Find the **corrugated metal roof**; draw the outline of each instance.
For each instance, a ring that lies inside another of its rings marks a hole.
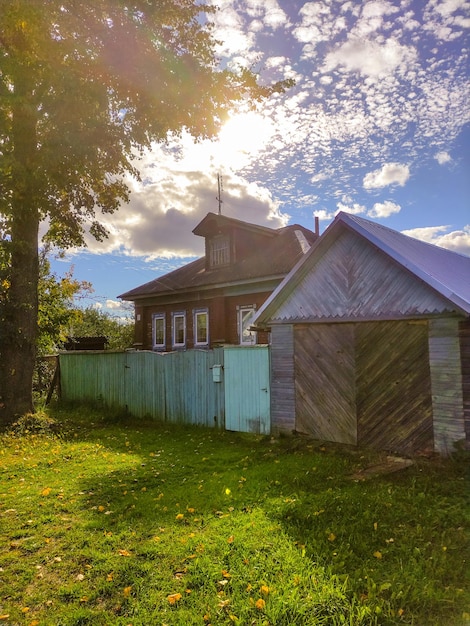
[[[470,315],[470,257],[421,241],[366,219],[341,211],[323,234],[313,245],[310,250],[297,264],[275,290],[260,309],[254,320],[254,325],[262,325],[268,323],[282,303],[295,289],[302,279],[336,239],[339,234],[345,228],[355,232],[432,288],[462,312]]]

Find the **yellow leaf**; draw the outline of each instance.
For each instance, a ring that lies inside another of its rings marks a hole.
[[[260,589],[260,593],[263,595],[267,596],[269,593],[269,587],[265,585],[262,585]]]
[[[226,578],[230,578],[231,576],[231,575],[227,570],[223,569],[222,571],[222,575]]]
[[[331,543],[332,542],[336,539],[336,535],[335,534],[331,532],[328,537],[328,539]]]
[[[39,626],[40,622],[40,621],[36,619],[32,621],[31,621],[28,626]]]
[[[29,612],[30,608],[28,607],[24,607],[20,610],[24,613],[25,613]]]
[[[175,519],[178,520],[182,520],[184,518],[184,514],[180,513],[177,514]]]
[[[231,493],[231,490],[228,488],[225,489],[225,493],[228,497]]]
[[[189,507],[188,506],[187,511],[192,514],[193,512],[194,514],[195,510],[193,507]]]
[[[9,619],[10,615],[8,614],[1,614],[0,616],[0,620],[5,620]]]
[[[50,494],[51,490],[51,488],[50,487],[46,487],[41,491],[41,495],[44,496],[48,496]]]
[[[117,552],[122,556],[128,557],[132,555],[131,554],[128,550],[122,549],[121,549]]]
[[[227,540],[228,543],[230,544],[234,542],[234,537],[232,534]]]
[[[123,593],[124,597],[127,598],[130,596],[132,590],[132,586],[128,586],[124,588]]]
[[[182,597],[181,593],[175,593],[167,596],[167,601],[168,599],[169,604],[174,605],[179,601]]]
[[[106,580],[109,582],[113,581],[114,577],[114,573],[112,572],[108,574]]]
[[[255,603],[255,607],[259,610],[264,610],[266,604],[264,599],[260,598]]]
[[[373,554],[374,557],[378,559],[381,559],[382,557],[382,553],[379,551],[375,551]]]
[[[105,508],[103,505],[100,505],[98,508],[99,511],[102,512],[106,509]]]
[[[378,527],[378,526],[377,522],[374,522],[373,526],[375,531],[377,531]]]

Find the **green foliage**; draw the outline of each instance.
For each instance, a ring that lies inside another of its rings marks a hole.
[[[67,334],[72,337],[89,336],[105,336],[108,340],[107,348],[111,350],[122,350],[132,347],[134,339],[134,325],[133,320],[125,318],[117,318],[108,313],[92,308],[77,309],[72,323],[67,327]]]
[[[0,615],[9,615],[7,623],[83,624],[127,626],[162,625],[174,626],[246,624],[264,626],[319,625],[329,626],[468,625],[469,492],[468,455],[446,460],[420,460],[404,471],[357,481],[354,477],[362,469],[377,462],[377,454],[354,452],[297,438],[278,440],[263,437],[138,421],[116,422],[89,406],[74,410],[64,407],[51,413],[63,430],[61,438],[24,433],[23,437],[6,435],[1,439],[0,474],[3,504],[0,556],[2,575]]]
[[[93,290],[89,282],[74,280],[72,270],[68,272],[61,278],[52,273],[47,255],[47,249],[43,249],[40,254],[38,292],[38,355],[54,354],[60,344],[65,340],[68,328],[78,316],[75,304],[75,299]]]

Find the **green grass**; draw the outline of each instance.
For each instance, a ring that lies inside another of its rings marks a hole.
[[[416,626],[456,626],[470,624],[469,559],[469,459],[463,452],[450,459],[418,459],[408,469],[359,481],[351,476],[381,459],[383,455],[315,442],[305,437],[271,438],[128,420],[114,420],[92,408],[59,408],[49,411],[61,427],[54,435],[47,422],[42,432],[32,432],[34,421],[0,438],[0,624],[38,626],[115,626],[266,625],[285,626],[309,624],[336,626],[412,624]]]

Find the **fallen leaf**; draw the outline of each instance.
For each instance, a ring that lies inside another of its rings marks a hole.
[[[51,489],[50,487],[46,487],[41,491],[41,495],[43,496],[47,496],[51,493]]]
[[[182,597],[181,593],[175,593],[167,596],[167,601],[168,599],[169,604],[174,605],[179,601]]]
[[[266,604],[264,599],[260,598],[255,602],[255,607],[259,610],[264,610]]]
[[[232,534],[227,540],[228,543],[230,544],[234,542],[234,537]]]
[[[130,596],[132,590],[132,586],[128,586],[124,588],[123,593],[124,597],[127,598]]]
[[[265,585],[262,585],[260,589],[260,593],[263,595],[267,596],[269,593],[269,587]]]
[[[331,532],[328,537],[328,539],[331,543],[332,542],[336,539],[336,535],[335,534]]]
[[[128,557],[132,555],[131,554],[128,550],[122,549],[121,549],[117,552],[122,556]]]
[[[382,553],[379,551],[375,551],[373,554],[374,557],[378,559],[382,559]]]

